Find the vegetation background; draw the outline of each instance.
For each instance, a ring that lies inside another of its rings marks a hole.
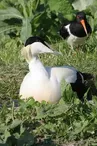
[[[32,99],[30,99],[25,102],[19,99],[18,94],[20,85],[25,75],[28,71],[28,67],[26,63],[21,56],[20,51],[25,41],[29,36],[33,35],[37,35],[43,38],[52,45],[55,50],[62,51],[63,57],[58,57],[51,55],[43,55],[39,57],[45,65],[70,65],[75,67],[80,71],[92,73],[94,77],[95,86],[97,87],[97,21],[97,0],[0,0],[0,146],[54,146],[97,146],[97,95],[93,96],[93,102],[89,102],[85,99],[84,103],[78,100],[76,94],[72,92],[69,86],[70,85],[62,86],[62,97],[59,103],[54,105],[48,104],[44,102],[40,104]],[[84,10],[87,15],[87,19],[91,25],[93,31],[90,37],[86,41],[84,45],[80,47],[79,51],[76,51],[76,55],[72,53],[66,42],[61,38],[59,34],[59,30],[62,24],[66,19],[73,20],[75,16],[75,13],[80,10]]]

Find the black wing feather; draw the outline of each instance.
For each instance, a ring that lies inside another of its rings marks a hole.
[[[77,72],[77,79],[75,83],[71,83],[72,90],[77,93],[78,98],[82,101],[84,101],[84,95],[87,91],[89,88],[89,87],[86,83],[87,80],[89,80],[93,79],[93,75],[89,74],[90,73],[85,73]],[[92,99],[91,94],[91,90],[89,90],[87,94],[87,99],[90,100]],[[83,81],[84,78],[84,83]]]
[[[60,34],[65,40],[68,36],[69,38],[69,34],[66,28],[64,27],[67,25],[71,23],[71,21],[69,21],[66,19],[62,25],[60,29]]]

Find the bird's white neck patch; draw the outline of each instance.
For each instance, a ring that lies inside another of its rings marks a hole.
[[[34,56],[36,57],[33,57],[31,61],[29,63],[29,72],[30,70],[31,74],[35,74],[35,76],[37,76],[39,78],[41,76],[47,75],[45,76],[48,77],[48,74],[44,66],[41,61],[40,61],[38,57]]]
[[[71,33],[70,30],[70,24],[66,25],[65,27],[67,30],[70,36]]]

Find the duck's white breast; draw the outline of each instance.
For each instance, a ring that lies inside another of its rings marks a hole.
[[[21,85],[20,90],[20,94],[22,99],[26,99],[30,97],[33,97],[35,100],[40,102],[44,100],[44,101],[54,103],[56,103],[61,97],[60,85],[56,79],[56,78],[52,76],[50,77],[46,76],[48,75],[44,73],[46,72],[39,71],[41,72],[37,71],[32,72],[34,73],[30,72],[25,76],[25,77]]]

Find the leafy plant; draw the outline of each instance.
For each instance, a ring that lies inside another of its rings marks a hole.
[[[10,7],[12,6],[5,8],[7,9],[1,9],[0,12],[0,20],[8,24],[7,29],[4,27],[3,30],[4,29],[3,31],[13,30],[14,28],[14,32],[16,29],[16,32],[19,28],[21,39],[23,42],[31,35],[32,29],[31,24],[31,20],[35,19],[34,18],[34,14],[39,4],[39,0],[35,1],[36,0],[30,1],[31,0],[27,1],[25,1],[21,0],[23,1],[18,1],[18,6],[17,4],[15,9],[15,3],[14,5],[13,3],[14,7]],[[2,34],[2,30],[0,31]]]
[[[0,24],[1,26],[0,33],[8,32],[7,33],[11,34],[11,36],[19,36],[19,34],[22,41],[23,42],[25,42],[26,39],[33,34],[34,35],[40,35],[45,37],[47,35],[48,37],[51,33],[52,31],[52,36],[56,29],[58,22],[55,19],[55,22],[52,20],[53,18],[56,19],[56,14],[55,14],[52,12],[50,10],[47,4],[42,4],[41,5],[40,0],[35,0],[31,1],[31,0],[26,1],[22,0],[23,1],[18,1],[18,3],[13,3],[12,1],[8,3],[9,5],[1,9],[0,10],[0,19],[1,23]],[[55,25],[55,29],[54,27]]]
[[[88,0],[90,1],[86,0],[85,1],[83,0],[76,0],[72,3],[72,7],[73,6],[75,10],[77,10],[81,11],[86,9],[88,7],[86,6],[92,5],[92,4],[94,0]]]

